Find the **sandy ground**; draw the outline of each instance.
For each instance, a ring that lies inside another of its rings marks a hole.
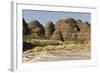
[[[62,49],[64,50],[57,50],[47,51],[33,52],[29,50],[28,50],[24,52],[23,53],[23,63],[27,63],[26,62],[30,63],[35,62],[48,61],[54,61],[67,60],[81,60],[90,59],[91,58],[91,54],[90,49],[66,49],[68,50]]]

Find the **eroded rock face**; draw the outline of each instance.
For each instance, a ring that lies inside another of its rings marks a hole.
[[[79,37],[87,40],[90,40],[91,39],[90,35],[91,37],[91,27],[89,23],[87,22],[82,22],[77,24],[79,27],[80,28]]]
[[[55,31],[51,37],[51,40],[57,40],[64,41],[62,33],[60,30],[55,30]]]
[[[33,36],[37,38],[43,36],[45,32],[44,28],[42,24],[40,24],[40,22],[36,20],[33,21],[32,21],[28,24],[28,28],[32,29],[31,30],[31,34],[35,35]]]
[[[30,28],[29,30],[28,25],[24,19],[23,20],[23,35],[28,35],[30,32]]]
[[[65,22],[67,23],[74,27],[75,25],[76,27],[77,22],[72,18],[67,18],[63,20],[67,21]]]
[[[57,21],[55,25],[55,29],[60,30],[62,33],[63,37],[65,41],[67,40],[71,40],[73,33],[81,31],[80,30],[80,29],[77,25],[76,21],[74,19],[70,18],[68,19],[64,19]]]
[[[72,18],[65,18],[67,19],[62,19],[58,20],[54,25],[52,21],[46,22],[48,23],[44,26],[38,21],[37,20],[31,21],[31,22],[27,24],[23,18],[23,33],[25,34],[29,34],[29,33],[35,37],[37,40],[39,36],[40,40],[41,38],[48,39],[56,40],[67,41],[67,40],[69,41],[73,39],[76,39],[81,38],[85,39],[89,40],[88,39],[90,40],[91,31],[91,27],[89,23],[87,22],[82,22],[82,20],[78,19],[76,20]],[[44,28],[45,26],[45,30]]]
[[[46,24],[45,29],[45,34],[47,38],[50,38],[55,30],[55,26],[54,26],[53,22],[50,21]]]

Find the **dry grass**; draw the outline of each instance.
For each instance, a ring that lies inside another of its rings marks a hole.
[[[66,60],[77,60],[81,59],[79,60],[86,59],[90,59],[91,51],[90,52],[91,48],[91,44],[89,42],[87,43],[80,43],[77,41],[71,41],[63,42],[63,43],[58,45],[58,43],[57,45],[58,41],[48,40],[44,40],[34,39],[30,41],[26,41],[36,45],[38,46],[32,48],[32,49],[24,51],[23,54],[23,62],[31,62],[46,61],[51,61]],[[55,44],[56,42],[56,46]]]
[[[42,46],[53,45],[59,45],[63,44],[63,42],[58,40],[54,41],[55,40],[43,40],[37,39],[33,39],[31,40],[25,40],[28,42],[34,45],[38,46]]]
[[[69,50],[81,49],[79,50],[86,49],[90,49],[90,44],[64,44],[62,45],[54,45],[56,46],[53,45],[41,46],[42,47],[38,46],[36,47],[31,49],[31,51],[36,52],[45,51],[58,50],[64,50],[62,49],[66,50],[71,49]]]
[[[90,46],[89,44],[76,44],[78,45],[74,44],[65,44],[67,45],[63,44],[65,45],[60,45],[56,46],[50,45],[42,47],[37,47],[33,48],[30,50],[25,51],[23,54],[23,60],[24,64],[26,62],[31,62],[46,61],[53,61],[68,60],[79,60],[86,59],[90,59],[91,55]]]

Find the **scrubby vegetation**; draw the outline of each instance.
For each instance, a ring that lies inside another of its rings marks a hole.
[[[65,41],[66,42],[55,40],[57,41],[51,40],[45,40],[35,39],[30,40],[32,41],[28,41],[26,42],[30,43],[36,47],[34,47],[30,49],[34,52],[42,51],[46,50],[44,51],[57,50],[61,50],[66,49],[64,50],[71,49],[89,49],[90,48],[90,44],[86,43],[85,41],[81,39],[79,40]]]
[[[31,57],[32,60],[32,58],[38,56],[36,55],[41,55],[42,52],[43,54],[43,56],[40,56],[39,58],[44,56],[44,55],[48,55],[47,56],[49,55],[47,54],[52,52],[52,53],[57,55],[58,53],[59,55],[64,54],[59,58],[61,59],[67,59],[67,57],[71,59],[72,56],[73,59],[77,59],[81,57],[80,56],[83,58],[90,58],[90,50],[91,46],[90,41],[91,43],[90,32],[90,28],[89,23],[85,23],[80,20],[75,20],[72,18],[68,18],[70,19],[66,19],[58,20],[55,25],[52,21],[51,23],[51,21],[46,24],[46,26],[43,26],[39,21],[35,20],[30,22],[31,23],[26,23],[24,19],[23,20],[23,26],[24,24],[23,29],[23,55],[24,53],[23,57],[25,54],[25,58],[30,57]],[[51,54],[49,57],[51,57],[48,59],[52,59],[51,56],[52,58]],[[29,50],[29,53],[26,54],[26,52],[28,52]],[[53,60],[56,58],[57,58],[59,57],[55,57]],[[28,54],[32,54],[31,56]],[[45,51],[46,53],[46,54],[44,53]],[[66,54],[68,53],[69,55]],[[70,54],[69,52],[70,50]],[[70,56],[71,54],[71,58]],[[63,57],[64,55],[64,58]],[[24,60],[24,57],[23,58]]]

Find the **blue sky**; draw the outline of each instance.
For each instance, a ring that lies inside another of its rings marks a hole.
[[[81,13],[77,12],[62,12],[58,11],[60,12],[52,11],[43,11],[29,10],[23,10],[23,18],[24,18],[26,22],[30,22],[32,20],[38,20],[41,24],[45,25],[48,21],[52,21],[54,24],[57,20],[62,19],[68,18],[81,19],[83,21],[89,21],[87,22],[91,23],[91,14],[89,13],[85,13],[79,12]]]

